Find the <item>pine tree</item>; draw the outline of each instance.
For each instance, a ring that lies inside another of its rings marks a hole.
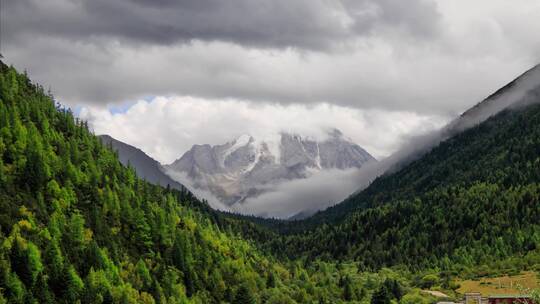
[[[245,285],[241,285],[239,289],[237,291],[234,299],[234,303],[239,304],[255,304],[256,302],[254,295],[253,297],[253,292],[246,286]]]
[[[65,275],[66,283],[65,297],[72,303],[76,302],[82,294],[84,289],[84,283],[77,273],[73,266],[69,266],[67,270]]]
[[[42,143],[39,139],[36,128],[33,127],[29,129],[29,140],[26,149],[26,162],[21,180],[21,185],[28,185],[32,191],[38,191],[44,186],[50,177],[50,170],[45,160]]]
[[[17,236],[14,242],[10,259],[14,270],[25,285],[29,288],[33,286],[38,276],[44,269],[41,259],[41,255],[39,250],[36,245],[18,236]]]
[[[390,304],[391,302],[391,297],[390,293],[386,287],[386,286],[383,285],[372,295],[371,304]]]

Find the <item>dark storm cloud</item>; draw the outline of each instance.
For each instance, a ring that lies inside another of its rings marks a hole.
[[[402,1],[398,0],[273,0],[190,0],[186,1],[154,0],[17,0],[4,3],[3,21],[5,37],[11,39],[36,35],[55,36],[70,40],[85,40],[99,38],[106,38],[135,43],[164,45],[189,42],[193,40],[229,42],[245,46],[269,48],[293,47],[302,49],[323,50],[359,35],[369,35],[379,30],[394,28],[413,36],[432,35],[438,28],[438,14],[435,5],[427,0]]]
[[[34,80],[51,89],[60,102],[72,107],[94,105],[102,108],[108,105],[130,103],[149,96],[192,96],[213,100],[237,99],[262,104],[314,104],[326,103],[360,109],[372,108],[449,116],[459,113],[497,88],[510,78],[537,62],[540,46],[535,35],[540,28],[540,8],[534,9],[535,0],[525,0],[511,7],[489,0],[478,0],[474,5],[466,0],[200,0],[192,1],[142,0],[0,0],[2,5],[0,24],[0,50],[6,62],[21,70],[26,69]]]

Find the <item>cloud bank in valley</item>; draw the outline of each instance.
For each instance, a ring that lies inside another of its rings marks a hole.
[[[378,175],[382,167],[375,163],[370,163],[359,169],[340,170],[336,169],[316,172],[307,178],[275,183],[267,186],[267,192],[231,206],[226,205],[210,192],[194,187],[191,181],[185,174],[176,172],[167,172],[170,176],[190,189],[197,198],[206,200],[212,208],[224,211],[270,218],[288,219],[297,215],[308,216],[319,210],[325,209],[342,201],[361,187],[367,186],[373,177]]]
[[[332,170],[318,172],[307,178],[290,181],[278,184],[275,188],[255,198],[234,205],[228,210],[245,214],[274,218],[289,218],[299,214],[303,216],[310,215],[318,210],[322,210],[334,205],[342,201],[368,182],[371,177],[375,176],[374,170],[378,170],[377,164],[367,164],[360,169]]]

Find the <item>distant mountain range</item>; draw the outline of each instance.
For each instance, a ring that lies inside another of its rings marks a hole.
[[[167,174],[174,179],[185,184],[191,184],[196,188],[209,191],[225,204],[230,206],[269,191],[278,183],[309,177],[314,173],[322,170],[360,168],[366,163],[377,161],[361,147],[344,137],[340,130],[334,129],[328,135],[326,139],[319,141],[298,135],[281,132],[279,142],[260,141],[249,135],[244,135],[230,142],[220,145],[195,145],[180,158],[171,164],[164,167]]]
[[[277,141],[263,141],[248,135],[243,135],[236,139],[227,143],[213,146],[208,144],[195,145],[170,165],[162,165],[139,149],[104,135],[100,138],[106,143],[110,143],[118,152],[121,162],[133,166],[141,177],[152,183],[179,189],[184,185],[198,193],[209,192],[225,205],[231,206],[274,190],[280,184],[309,177],[318,172],[334,169],[341,170],[361,167],[367,163],[377,162],[370,154],[347,138],[337,128],[329,131],[325,140],[318,140],[295,134],[281,133]],[[411,151],[399,151],[397,157],[386,160],[390,165],[380,163],[381,170],[374,178],[379,174],[396,172],[422,156],[443,141],[481,122],[505,108],[528,104],[537,100],[538,84],[540,80],[540,67],[536,66],[461,115],[447,126],[426,139],[410,147]],[[329,209],[329,213],[342,209],[347,210],[339,213],[348,213],[347,203]],[[302,210],[294,218],[303,218],[314,210]]]
[[[155,183],[171,185],[174,181],[165,175],[162,166],[139,150],[103,135],[99,141],[69,110],[58,106],[42,88],[0,61],[0,237],[1,303],[96,303],[111,302],[147,303],[162,302],[231,303],[430,303],[436,301],[421,290],[439,290],[453,297],[461,297],[456,287],[465,279],[517,274],[523,271],[537,272],[540,259],[540,67],[535,67],[458,118],[440,132],[421,142],[411,141],[418,151],[398,168],[380,175],[368,187],[336,205],[303,220],[287,221],[235,215],[212,210],[183,191],[172,191],[138,180],[102,142],[116,149],[122,163],[133,165],[140,176]],[[318,141],[296,135],[284,134],[274,143],[260,141],[250,136],[243,136],[228,144],[195,146],[166,170],[172,170],[176,163],[181,170],[177,172],[204,181],[206,177],[232,175],[237,183],[254,183],[256,189],[270,189],[276,181],[301,178],[318,171],[363,167],[365,171],[373,158],[334,130],[323,140]]]
[[[117,150],[122,163],[134,167],[140,177],[152,183],[179,189],[186,185],[196,192],[208,191],[225,205],[231,206],[271,190],[278,184],[297,179],[306,178],[317,172],[333,169],[342,170],[361,167],[367,163],[377,161],[368,152],[347,138],[336,128],[327,133],[327,138],[320,141],[295,134],[281,133],[277,142],[261,141],[245,134],[234,140],[221,145],[195,145],[172,164],[162,165],[139,149],[106,135],[100,135],[102,141]]]

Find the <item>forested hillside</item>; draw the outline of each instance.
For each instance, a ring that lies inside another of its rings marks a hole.
[[[504,111],[482,123],[443,142],[423,157],[395,173],[384,176],[343,205],[348,214],[341,221],[323,212],[309,220],[289,223],[266,221],[264,225],[279,229],[270,230],[258,224],[264,221],[214,211],[187,192],[152,185],[137,177],[134,169],[121,165],[115,152],[89,131],[85,122],[77,120],[70,111],[56,104],[53,97],[22,74],[0,63],[0,303],[335,303],[346,302],[369,303],[428,303],[431,299],[416,289],[437,286],[450,292],[457,287],[451,282],[456,276],[467,277],[540,268],[540,105],[535,104]],[[539,98],[535,90],[529,97]]]
[[[537,248],[540,240],[540,89],[527,93],[527,104],[504,111],[475,127],[469,129],[443,142],[421,158],[397,172],[380,177],[370,187],[330,210],[320,213],[307,221],[273,224],[289,234],[282,240],[273,240],[270,245],[275,252],[286,252],[291,256],[304,255],[329,259],[356,260],[369,269],[377,269],[384,266],[402,264],[415,269],[439,267],[445,269],[469,267],[512,256],[523,256]],[[346,214],[342,220],[336,220],[336,212]]]
[[[314,303],[331,303],[355,300],[369,301],[373,292],[386,299],[402,297],[407,283],[402,275],[389,271],[377,274],[361,273],[355,264],[340,264],[312,261],[308,265],[295,261],[277,260],[263,253],[240,236],[252,239],[264,239],[265,232],[253,224],[214,212],[189,194],[152,185],[138,178],[133,169],[122,166],[113,150],[103,145],[99,139],[88,131],[86,123],[75,119],[70,111],[59,106],[50,94],[45,94],[42,87],[32,84],[28,77],[0,63],[0,303]],[[406,297],[419,298],[409,289],[412,293]]]
[[[539,154],[536,149],[538,142],[534,140],[534,135],[519,131],[520,123],[509,130],[508,123],[516,119],[528,119],[528,117],[515,116],[497,119],[501,124],[493,121],[485,122],[465,135],[459,133],[469,125],[483,117],[488,118],[494,109],[507,107],[507,111],[523,109],[530,105],[540,104],[540,65],[537,65],[458,117],[437,135],[443,139],[449,138],[433,150],[411,163],[397,171],[393,170],[374,181],[367,189],[312,218],[318,221],[340,219],[352,211],[368,207],[376,206],[398,199],[413,198],[417,195],[442,186],[471,184],[477,181],[490,181],[501,182],[503,174],[506,179],[503,183],[516,185],[539,180],[530,168],[519,168],[534,160]],[[536,127],[533,122],[523,126],[535,133]],[[533,173],[526,181],[523,175]],[[527,152],[521,151],[528,148]]]

